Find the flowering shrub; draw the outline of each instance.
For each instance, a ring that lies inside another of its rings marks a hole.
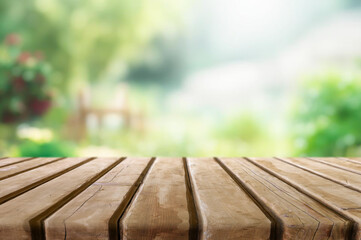
[[[21,38],[15,34],[10,34],[5,39],[2,45],[0,45],[0,122],[5,123],[16,123],[26,121],[44,114],[51,107],[51,98],[47,78],[49,71],[48,65],[43,60],[43,55],[39,52],[30,53],[26,51],[22,51],[20,47]]]

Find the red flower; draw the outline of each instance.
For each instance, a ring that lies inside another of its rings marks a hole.
[[[17,61],[20,63],[24,63],[22,64],[26,63],[31,56],[31,55],[30,53],[25,51],[26,52],[23,52],[19,55]]]
[[[18,34],[13,33],[8,35],[5,38],[5,44],[10,45],[17,45],[19,44],[21,40]]]
[[[37,99],[32,99],[30,102],[29,106],[31,111],[36,115],[41,115],[45,113],[50,107],[51,106],[51,102],[50,99],[43,99],[45,100]]]
[[[19,116],[11,112],[7,111],[6,110],[3,114],[2,118],[1,116],[1,121],[4,123],[12,123],[16,122],[19,118]]]
[[[14,88],[17,92],[21,92],[25,89],[26,85],[26,83],[22,77],[20,76],[16,77],[15,76],[12,80],[12,83],[14,87]]]

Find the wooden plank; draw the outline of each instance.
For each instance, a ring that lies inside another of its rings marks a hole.
[[[68,158],[53,162],[51,158],[37,159],[18,158],[10,160],[0,158],[0,163],[8,161],[0,170],[0,239],[100,239],[211,239],[361,239],[361,161],[343,158],[316,158],[312,159],[296,158],[285,159],[263,158],[224,158],[218,159],[204,158],[200,159],[192,158],[185,161],[179,158],[159,158],[154,161],[147,158],[130,158],[123,161],[118,158],[90,159],[82,158]]]
[[[122,162],[94,183],[83,192],[70,201],[47,219],[44,224],[47,239],[63,239],[67,238],[74,239],[109,239],[108,228],[108,221],[121,203],[127,196],[127,194],[149,162],[151,158],[127,158]]]
[[[347,158],[341,157],[338,159],[346,160],[344,161],[349,161],[353,162],[357,164],[361,164],[361,158],[359,157],[349,157]]]
[[[278,159],[287,163],[292,164],[297,167],[304,169],[302,170],[308,171],[312,173],[327,179],[343,186],[359,192],[361,193],[361,176],[358,174],[352,172],[346,171],[342,169],[333,167],[333,166],[326,165],[322,163],[305,158],[280,158]]]
[[[5,167],[0,168],[0,180],[2,180],[9,177],[37,168],[53,162],[61,160],[63,158],[37,158],[30,161],[28,161],[22,162]]]
[[[226,235],[228,239],[268,239],[271,234],[271,222],[267,217],[247,193],[243,191],[233,179],[221,168],[217,162],[210,158],[189,158],[188,165],[191,181],[194,191],[194,195],[198,213],[200,226],[200,235],[201,239],[224,239]]]
[[[190,226],[190,216],[188,212],[187,199],[187,195],[185,179],[185,172],[183,162],[181,158],[157,158],[145,179],[144,183],[140,188],[125,215],[120,223],[123,239],[188,239]]]
[[[223,164],[227,171],[232,172],[240,183],[252,193],[253,197],[259,201],[277,220],[277,230],[276,239],[346,239],[345,233],[347,226],[347,220],[346,220],[316,201],[296,190],[296,189],[257,167],[253,164],[242,158],[221,158],[219,161],[221,165]]]
[[[93,179],[97,177],[109,168],[118,162],[118,158],[97,158],[65,174],[46,183],[11,200],[0,205],[0,239],[31,239],[32,234],[34,238],[41,238],[37,232],[39,227],[41,231],[41,219],[54,211],[66,201],[79,191],[85,190],[81,188],[87,184],[92,183]]]
[[[14,164],[26,161],[29,161],[35,158],[23,157],[17,157],[15,158],[9,158],[1,159],[0,162],[0,168],[8,166]]]
[[[249,158],[249,160],[261,168],[296,188],[298,190],[304,193],[320,202],[354,223],[352,227],[349,228],[349,235],[353,235],[354,240],[361,237],[361,213],[356,211],[351,211],[349,210],[361,208],[361,197],[360,193],[351,189],[345,187],[330,180],[314,174],[297,167],[284,162],[278,159],[272,158]]]
[[[46,165],[23,173],[19,175],[8,178],[0,181],[0,204],[4,203],[10,199],[19,195],[44,183],[68,171],[80,164],[87,162],[87,158],[69,158],[53,163],[50,165]]]
[[[361,175],[361,162],[359,163],[343,158],[336,158],[326,157],[328,158],[322,157],[311,157],[313,158],[308,158],[310,159],[327,165],[347,171],[355,173]]]

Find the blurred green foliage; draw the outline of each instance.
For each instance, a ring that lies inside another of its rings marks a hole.
[[[159,0],[136,0],[132,1],[114,0],[103,1],[93,0],[29,0],[25,1],[15,0],[11,1],[0,1],[0,40],[8,34],[14,32],[18,33],[24,37],[25,48],[32,50],[40,50],[45,53],[54,70],[52,79],[57,82],[60,89],[72,91],[77,90],[85,80],[92,82],[101,80],[104,73],[112,62],[118,58],[122,61],[128,62],[139,55],[147,44],[161,28],[172,13],[162,11],[165,1]]]
[[[179,86],[187,70],[186,68],[186,64],[184,48],[184,40],[181,34],[174,34],[172,38],[164,36],[160,36],[151,41],[149,49],[143,51],[142,56],[138,61],[132,62],[129,66],[129,70],[126,77],[128,81],[135,85],[143,87],[148,87],[154,85],[162,85],[162,89],[169,89]]]
[[[240,114],[236,116],[231,117],[225,121],[223,125],[219,126],[217,131],[216,136],[227,139],[237,141],[251,142],[249,143],[255,142],[264,136],[266,131],[263,129],[262,125],[256,118],[256,117],[249,113],[248,114],[244,113],[245,114]]]
[[[0,122],[7,123],[22,122],[42,115],[48,110],[51,105],[51,93],[48,85],[49,66],[44,62],[42,53],[38,52],[32,53],[22,50],[20,45],[21,39],[17,34],[8,34],[5,40],[5,44],[0,44]]]
[[[19,156],[36,157],[61,157],[74,156],[75,154],[75,146],[69,142],[59,141],[54,140],[45,142],[40,142],[29,140],[22,140],[17,146],[16,153],[14,154]]]
[[[74,156],[93,151],[98,155],[103,153],[98,149],[115,150],[117,155],[168,156],[207,156],[211,155],[226,156],[275,155],[281,152],[285,154],[315,156],[356,155],[360,153],[361,137],[360,125],[361,121],[361,76],[348,77],[340,74],[330,74],[313,77],[303,86],[300,101],[294,110],[294,118],[291,130],[295,131],[296,144],[291,147],[284,134],[276,137],[272,120],[263,118],[261,120],[249,113],[234,113],[231,117],[218,116],[209,121],[207,115],[184,113],[176,108],[173,113],[167,109],[167,101],[171,99],[169,92],[170,86],[177,86],[189,69],[196,69],[203,65],[194,60],[191,67],[183,55],[192,53],[185,53],[183,46],[188,42],[182,38],[181,29],[173,29],[174,19],[182,13],[178,5],[187,1],[145,0],[25,0],[13,0],[0,2],[0,42],[10,33],[18,33],[23,39],[23,48],[31,52],[41,50],[52,69],[48,78],[53,94],[52,108],[40,119],[29,121],[22,125],[0,124],[0,155],[12,153],[19,156]],[[137,131],[120,127],[109,126],[98,129],[97,124],[89,124],[87,136],[75,143],[65,140],[71,138],[69,125],[73,124],[76,117],[76,101],[79,91],[88,86],[97,93],[92,94],[93,107],[102,108],[112,101],[111,93],[119,82],[126,79],[129,85],[132,107],[145,115],[146,123],[143,130]],[[34,133],[19,135],[21,128],[34,128]],[[51,137],[42,139],[42,132],[51,132]],[[280,119],[280,125],[286,125],[286,119]],[[0,77],[0,85],[4,82]]]
[[[308,80],[302,89],[300,100],[296,108],[294,116],[296,125],[292,128],[296,130],[296,139],[297,155],[316,156],[352,156],[360,154],[361,136],[361,76],[357,74],[350,75],[350,74],[331,73],[313,77]]]
[[[52,69],[49,79],[53,96],[52,109],[43,118],[26,122],[25,126],[51,130],[57,139],[67,139],[67,123],[76,110],[76,100],[80,91],[85,87],[90,86],[96,88],[100,82],[106,82],[114,84],[119,83],[126,69],[141,59],[145,59],[145,52],[150,42],[154,42],[165,29],[171,29],[177,22],[177,17],[180,13],[179,8],[186,1],[174,1],[170,4],[164,0],[136,0],[132,1],[116,0],[101,1],[97,0],[29,0],[25,1],[15,0],[13,1],[0,1],[0,42],[4,41],[5,37],[12,33],[21,36],[23,48],[30,52],[41,51],[45,57],[45,61],[51,65]],[[70,155],[74,153],[68,147],[63,148],[64,142],[39,143],[31,142],[23,142],[17,137],[19,124],[0,124],[0,155],[11,153],[12,146],[18,146],[20,155],[49,155],[48,148],[56,155]],[[78,143],[78,149],[85,145],[93,144],[92,139],[87,139]],[[0,75],[0,84],[4,82]],[[59,149],[56,148],[55,144],[59,144]],[[3,100],[0,104],[7,104]]]

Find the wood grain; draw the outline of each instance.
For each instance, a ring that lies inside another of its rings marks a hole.
[[[201,227],[200,225],[201,239],[269,239],[271,232],[271,222],[267,217],[255,203],[249,195],[243,191],[223,169],[211,158],[188,158],[188,165],[194,190],[194,194],[197,208],[199,212]]]
[[[0,197],[0,204],[5,202],[21,194],[42,184],[54,178],[58,175],[63,171],[64,173],[71,170],[75,166],[86,162],[88,158],[70,158],[60,161],[62,162],[57,162],[50,165],[46,165],[23,173],[19,175],[8,178],[0,181],[0,190],[1,188]]]
[[[361,175],[332,166],[305,158],[286,158],[288,159],[278,158],[281,160],[292,165],[300,168],[306,171],[308,171],[314,174],[334,182],[350,189],[361,192]]]
[[[115,157],[111,158],[0,158],[0,239],[166,239],[278,239],[361,239],[361,158],[183,158]]]
[[[246,188],[254,194],[255,198],[259,200],[263,206],[269,210],[276,220],[278,225],[278,230],[276,238],[289,239],[341,239],[346,237],[345,233],[347,226],[347,220],[336,214],[325,207],[321,204],[309,197],[303,194],[296,189],[257,167],[253,164],[242,158],[221,158],[220,162],[224,164],[236,177]]]
[[[351,159],[341,158],[326,158],[316,157],[312,157],[311,160],[320,162],[321,163],[341,169],[355,173],[361,175],[361,161],[360,163],[353,161],[349,160]]]
[[[354,239],[359,239],[361,236],[361,230],[360,226],[361,222],[361,212],[355,211],[348,211],[354,209],[359,209],[361,206],[361,197],[360,193],[317,175],[314,174],[275,158],[250,158],[251,161],[280,179],[295,187],[303,193],[306,194],[320,202],[324,205],[330,208],[353,223],[348,230],[351,231],[347,234]]]
[[[25,172],[51,163],[62,160],[62,158],[36,158],[31,161],[27,161],[12,165],[5,167],[0,168],[0,180]]]
[[[185,176],[182,158],[157,158],[145,179],[144,183],[139,190],[121,222],[121,226],[123,239],[188,239],[189,223],[189,217],[187,203]]]
[[[0,168],[15,164],[20,163],[25,161],[29,161],[35,158],[18,157],[16,158],[9,158],[1,159],[0,162]]]
[[[111,216],[124,198],[132,185],[134,185],[137,179],[150,160],[150,158],[127,158],[98,180],[67,204],[65,205],[45,221],[46,237],[49,239],[62,239],[66,238],[75,239],[108,239],[108,222]]]
[[[352,161],[356,163],[360,163],[361,165],[361,157],[353,157],[345,158],[341,157],[339,158],[347,161]]]
[[[89,162],[63,175],[48,182],[5,203],[0,206],[0,239],[31,239],[31,231],[29,221],[50,207],[54,205],[65,196],[80,186],[85,182],[117,160],[116,158],[99,158]]]

